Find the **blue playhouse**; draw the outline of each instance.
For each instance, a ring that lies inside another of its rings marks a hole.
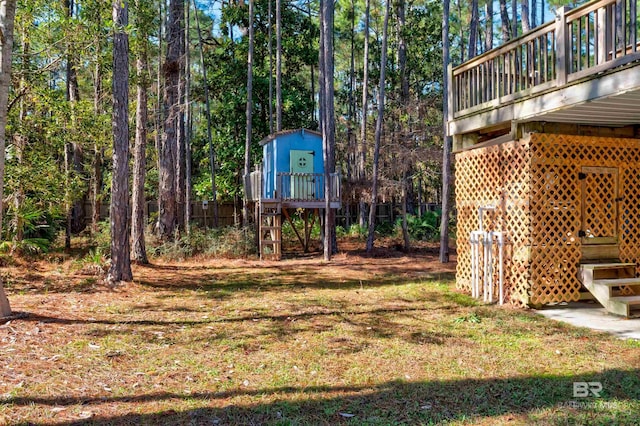
[[[249,201],[254,203],[259,226],[261,258],[272,258],[279,259],[281,255],[281,233],[282,215],[293,224],[291,220],[292,211],[300,209],[305,223],[305,229],[296,233],[305,251],[308,251],[310,230],[319,214],[319,210],[326,208],[325,195],[325,184],[322,135],[315,131],[303,129],[281,131],[260,141],[263,148],[263,161],[256,171],[245,177],[245,193]],[[337,209],[341,206],[340,177],[339,173],[331,173],[330,178],[330,208]]]

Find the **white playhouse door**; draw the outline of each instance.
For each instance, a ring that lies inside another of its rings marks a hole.
[[[292,174],[291,179],[291,198],[307,200],[315,198],[313,181],[314,179],[314,151],[294,150],[290,150],[290,169]]]

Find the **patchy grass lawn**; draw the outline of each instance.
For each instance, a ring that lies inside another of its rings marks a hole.
[[[482,305],[453,289],[453,264],[444,268],[436,262],[436,254],[424,252],[380,258],[343,253],[328,265],[316,258],[266,262],[243,260],[201,260],[185,263],[156,262],[153,266],[135,268],[136,283],[110,291],[70,262],[58,264],[38,262],[5,269],[13,309],[29,315],[0,325],[0,424],[190,424],[201,425],[436,424],[637,424],[640,413],[640,344],[554,322],[526,311]],[[601,398],[573,398],[573,382],[602,382]]]

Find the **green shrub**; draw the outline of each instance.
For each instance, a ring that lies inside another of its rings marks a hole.
[[[384,223],[377,224],[375,227],[375,232],[378,236],[382,237],[386,237],[394,235],[395,231],[395,227],[393,222],[382,222]]]
[[[21,241],[4,241],[0,245],[0,251],[13,252],[17,252],[28,255],[40,254],[48,252],[57,237],[58,231],[62,227],[63,217],[54,210],[46,210],[38,206],[31,199],[26,199],[17,211],[12,204],[9,206],[8,213],[5,217],[5,228],[8,232],[7,236],[8,240],[13,240],[17,232],[16,224],[20,223],[23,237]]]
[[[255,240],[255,231],[253,227],[248,227],[238,228],[230,226],[217,230],[209,241],[204,253],[216,256],[244,257],[258,253]]]
[[[74,263],[78,268],[78,269],[84,273],[97,275],[101,275],[106,272],[109,263],[106,255],[102,248],[98,246],[89,250],[90,251],[81,258],[74,261]]]
[[[98,223],[98,231],[92,235],[92,242],[95,246],[97,251],[104,255],[108,257],[110,256],[111,245],[110,232],[110,222],[107,220]]]
[[[282,231],[283,238],[297,241],[297,237],[289,221],[283,218]],[[297,210],[291,217],[292,222],[302,237],[304,226],[304,221],[301,216],[302,212]],[[314,224],[311,230],[310,239],[318,239],[320,236],[320,220],[316,217]],[[310,216],[309,221],[313,220]]]
[[[352,223],[354,224],[351,224],[348,230],[348,236],[352,237],[356,237],[362,239],[366,238],[368,234],[368,230],[367,226],[362,226],[356,223]]]
[[[46,253],[49,251],[52,242],[45,238],[25,238],[20,241],[5,241],[0,244],[0,251],[5,253],[12,252],[10,253],[17,252],[26,255],[32,255]]]
[[[216,229],[210,229],[206,230],[198,227],[192,227],[190,234],[183,234],[180,238],[176,238],[172,241],[162,243],[157,241],[153,244],[154,238],[147,238],[151,243],[147,249],[149,254],[153,256],[161,256],[169,259],[178,260],[182,260],[194,256],[202,254],[224,257],[243,257],[248,256],[257,252],[255,244],[255,233],[253,228],[247,227],[243,228],[227,227]]]
[[[432,241],[439,239],[439,231],[441,212],[426,211],[422,216],[407,215],[407,226],[410,237],[415,240]],[[395,228],[399,235],[402,231],[402,219],[401,217],[396,220]]]

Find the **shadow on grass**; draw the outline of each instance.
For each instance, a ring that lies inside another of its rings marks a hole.
[[[139,266],[145,273],[136,278],[136,282],[143,286],[168,292],[194,291],[207,293],[208,298],[223,299],[243,291],[278,291],[282,289],[351,289],[361,287],[377,287],[401,284],[418,281],[451,281],[455,279],[455,273],[448,267],[431,268],[425,264],[434,260],[430,257],[414,253],[400,254],[396,257],[385,256],[388,262],[371,262],[372,257],[349,252],[342,258],[334,258],[330,264],[325,264],[318,258],[319,263],[281,262],[265,262],[247,261],[242,266],[228,265],[202,265],[180,264],[170,265],[152,264]],[[32,294],[73,293],[87,293],[108,292],[113,290],[103,284],[100,276],[75,271],[71,276],[49,275],[36,271],[31,271],[27,276],[17,276],[6,280],[5,287],[11,292],[27,292]],[[346,268],[351,273],[361,273],[362,278],[339,278],[339,268]],[[424,269],[416,268],[421,262],[425,263]]]
[[[453,281],[455,277],[455,272],[432,272],[426,271],[409,276],[402,276],[408,272],[403,266],[392,267],[380,267],[380,272],[375,278],[351,279],[338,279],[334,276],[324,275],[321,265],[303,268],[297,265],[293,266],[263,266],[251,273],[247,273],[247,267],[241,268],[231,268],[218,272],[207,272],[196,277],[180,277],[177,270],[176,275],[168,274],[155,276],[151,279],[142,279],[137,282],[142,286],[167,291],[181,291],[186,290],[207,292],[209,297],[216,299],[223,299],[238,292],[247,291],[260,291],[264,292],[279,291],[283,289],[294,289],[299,290],[310,289],[343,290],[372,287],[380,287],[394,285],[403,285],[409,282],[424,281]],[[372,267],[354,265],[350,271],[363,270],[363,277]]]
[[[506,415],[518,417],[529,422],[541,415],[543,424],[565,424],[568,416],[582,425],[581,416],[586,413],[589,424],[634,424],[640,414],[640,369],[626,370],[613,369],[597,373],[582,375],[472,379],[425,382],[407,382],[395,381],[367,387],[352,386],[332,387],[287,387],[251,390],[241,389],[223,392],[211,392],[190,394],[160,393],[111,397],[81,398],[60,397],[56,398],[20,397],[6,399],[3,403],[22,406],[34,404],[53,406],[82,405],[83,410],[90,410],[92,405],[115,403],[121,404],[164,403],[167,407],[164,411],[151,414],[127,414],[66,423],[71,424],[123,425],[128,424],[219,424],[223,425],[290,424],[426,424],[454,420],[480,419]],[[574,382],[600,382],[603,390],[598,398],[591,396],[583,398],[574,396]],[[177,405],[182,401],[192,406],[202,403],[202,407],[180,411],[168,407]],[[259,403],[246,402],[248,398],[258,401],[275,398],[275,402]],[[240,398],[244,403],[238,405],[226,399]],[[211,403],[225,406],[222,408],[207,407]],[[577,409],[570,406],[573,401],[580,404]],[[340,413],[347,413],[354,416],[348,419]]]
[[[408,307],[398,307],[363,309],[359,310],[353,309],[329,309],[323,308],[308,312],[294,313],[287,313],[280,315],[266,315],[262,314],[232,317],[210,318],[198,320],[185,320],[165,321],[137,319],[92,319],[55,317],[26,312],[14,312],[15,317],[10,318],[16,320],[69,325],[78,324],[132,325],[137,326],[194,326],[220,323],[251,322],[265,320],[279,322],[290,322],[298,320],[306,320],[319,317],[339,316],[346,322],[355,323],[350,316],[367,315],[408,314],[434,311],[434,309],[447,309],[452,307],[441,307],[437,308],[429,307]],[[178,312],[183,311],[179,308]]]

